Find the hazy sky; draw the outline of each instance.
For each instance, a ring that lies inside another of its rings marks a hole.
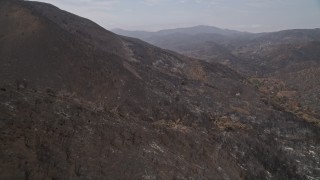
[[[320,28],[320,0],[38,0],[43,2],[47,2],[57,6],[60,8],[84,17],[91,19],[107,29],[120,28],[131,30],[147,30],[152,31],[169,28],[193,26],[198,25],[210,25],[219,27],[253,32],[270,31],[274,31],[283,29],[304,28]]]

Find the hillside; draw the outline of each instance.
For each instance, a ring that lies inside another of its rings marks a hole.
[[[196,60],[170,51],[161,49],[134,38],[119,36],[102,28],[93,22],[61,10],[49,4],[15,0],[2,0],[0,4],[0,99],[0,179],[239,179],[298,179],[317,178],[319,173],[319,127],[298,116],[278,108],[270,100],[261,99],[261,93],[243,76],[223,65]]]

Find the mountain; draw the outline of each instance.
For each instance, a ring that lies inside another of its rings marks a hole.
[[[179,46],[182,44],[186,44],[200,42],[198,43],[211,39],[216,39],[220,41],[226,39],[226,37],[240,37],[250,35],[250,33],[226,29],[216,28],[218,27],[200,25],[200,26],[172,29],[161,30],[156,32],[140,31],[129,31],[121,29],[115,29],[111,31],[114,33],[125,36],[137,38],[157,46],[160,47],[172,50],[177,50],[177,46]]]
[[[174,51],[184,54],[197,54],[193,52],[201,49],[197,46],[206,47],[205,43],[209,43],[210,45],[215,44],[215,46],[220,45],[225,46],[230,44],[242,42],[242,40],[247,41],[247,38],[256,37],[257,35],[251,33],[225,29],[209,26],[198,26],[186,28],[168,29],[155,32],[139,31],[129,31],[121,29],[114,29],[113,32],[120,35],[132,37],[137,38],[164,49],[168,49]],[[204,56],[208,56],[205,53]],[[199,56],[194,56],[198,58]],[[200,57],[202,59],[204,57]]]
[[[261,94],[245,77],[225,66],[193,59],[167,50],[161,49],[134,38],[119,36],[104,29],[90,20],[71,14],[48,4],[35,2],[14,0],[2,0],[0,4],[0,80],[0,179],[200,179],[297,179],[316,178],[318,173],[317,165],[319,160],[319,127],[292,113],[283,110],[270,100],[261,98]]]
[[[114,32],[121,35],[134,37],[139,36],[143,37],[144,36],[151,36],[149,35],[156,36],[174,34],[184,34],[188,35],[205,34],[218,34],[222,35],[229,36],[244,34],[251,34],[249,33],[226,29],[222,29],[217,27],[203,25],[199,25],[199,26],[180,28],[172,29],[167,29],[154,32],[142,31],[129,31],[122,29],[117,29],[111,30]]]
[[[285,91],[296,92],[296,95],[289,98],[301,107],[298,111],[296,106],[288,108],[289,111],[297,111],[296,114],[307,114],[312,117],[313,121],[320,122],[318,114],[320,113],[319,95],[320,93],[319,89],[320,85],[313,74],[317,72],[320,67],[319,61],[320,53],[319,45],[320,39],[320,29],[294,29],[276,32],[266,33],[245,33],[234,36],[227,36],[222,34],[212,33],[182,34],[177,34],[173,33],[163,35],[151,36],[145,39],[146,41],[162,48],[178,52],[188,56],[206,61],[212,63],[220,63],[228,66],[239,73],[248,78],[253,78],[255,82],[259,77],[261,81],[266,81],[266,79],[271,79],[272,84],[266,83],[266,85],[272,87],[262,87],[262,89],[274,89],[273,79],[277,79],[277,81],[286,84],[285,88],[281,88],[280,92]],[[271,90],[268,95],[278,93]],[[287,106],[288,103],[286,99],[283,106]]]

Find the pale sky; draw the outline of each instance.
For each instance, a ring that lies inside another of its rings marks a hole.
[[[107,29],[120,28],[130,30],[144,30],[153,31],[170,28],[185,27],[200,25],[207,25],[237,30],[253,32],[259,32],[283,30],[283,29],[320,28],[320,0],[38,0],[43,2],[47,2],[65,10],[83,17],[89,18]]]

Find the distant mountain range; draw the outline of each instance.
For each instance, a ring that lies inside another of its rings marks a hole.
[[[199,25],[199,26],[183,28],[170,29],[162,30],[154,32],[142,31],[129,31],[121,29],[113,29],[112,31],[118,34],[120,34],[126,36],[134,37],[139,38],[146,38],[156,36],[164,36],[172,34],[184,34],[188,35],[205,34],[217,34],[229,36],[233,36],[243,34],[248,34],[250,33],[226,29],[223,29],[211,26]]]
[[[0,0],[0,158],[0,179],[308,179],[317,179],[319,172],[320,134],[318,121],[313,121],[312,109],[302,110],[300,105],[292,101],[286,101],[285,97],[296,96],[295,92],[287,91],[282,82],[272,79],[252,79],[240,74],[231,68],[237,67],[237,61],[255,54],[240,54],[254,50],[262,50],[262,46],[256,46],[259,41],[264,41],[264,36],[206,27],[196,27],[202,32],[200,36],[193,30],[187,30],[173,46],[183,46],[184,51],[198,55],[207,54],[208,62],[185,56],[172,51],[163,49],[134,38],[120,36],[104,29],[92,21],[69,13],[49,4],[22,0]],[[320,43],[303,40],[303,46],[290,46],[287,55],[296,57],[296,51],[303,51],[302,57],[315,58]],[[310,60],[313,65],[303,64],[313,69],[300,68],[297,73],[287,75],[295,81],[311,85],[303,79],[305,74],[316,80],[312,73],[317,71],[316,61]],[[272,51],[271,56],[277,63],[287,59],[283,56],[278,56],[278,46],[274,49],[268,47],[264,52]],[[220,32],[219,37],[222,41],[207,41],[211,31]],[[222,57],[236,64],[229,67],[218,63]],[[175,36],[165,31],[161,31],[168,39]],[[198,50],[193,51],[192,40],[196,40]],[[274,74],[281,64],[266,72]],[[193,37],[185,42],[184,37]],[[288,107],[297,107],[295,112]],[[270,42],[263,42],[266,47]],[[274,96],[269,91],[279,94]],[[247,42],[247,37],[253,38]],[[310,87],[310,93],[315,91]]]

